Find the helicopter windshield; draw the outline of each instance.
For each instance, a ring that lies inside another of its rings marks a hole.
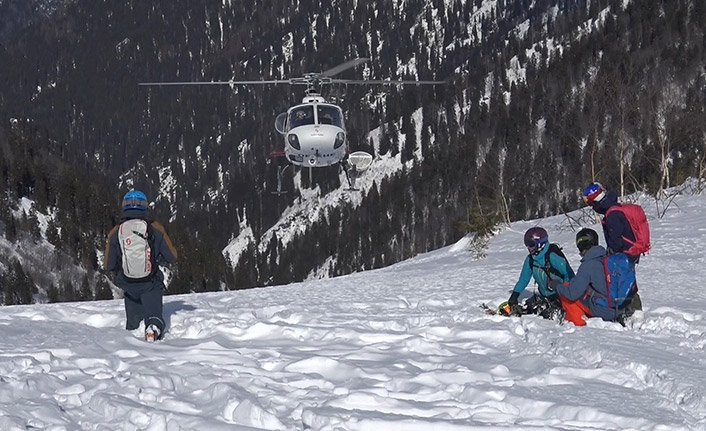
[[[317,108],[318,124],[328,124],[343,128],[341,112],[337,107],[331,106],[322,105],[318,105]]]
[[[290,129],[305,125],[309,125],[314,124],[314,117],[313,106],[301,106],[296,108],[291,111],[289,119]]]

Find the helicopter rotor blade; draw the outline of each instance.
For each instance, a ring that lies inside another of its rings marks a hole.
[[[373,85],[438,85],[445,84],[447,81],[423,80],[360,80],[338,79],[331,79],[331,83],[353,84],[366,85],[370,84]]]
[[[202,81],[180,82],[146,82],[138,83],[139,86],[172,86],[195,85],[263,85],[276,84],[293,84],[292,80],[286,79],[281,80],[276,80],[230,81]]]
[[[370,60],[370,58],[357,58],[346,62],[327,70],[321,73],[322,76],[326,76],[328,77],[333,76],[343,71],[356,66],[360,64],[364,63]]]

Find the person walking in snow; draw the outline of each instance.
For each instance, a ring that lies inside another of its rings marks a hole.
[[[578,326],[586,325],[585,318],[598,317],[605,321],[616,321],[625,326],[625,318],[633,314],[635,310],[633,301],[627,300],[620,306],[609,306],[610,301],[606,294],[608,290],[605,269],[606,249],[599,244],[599,238],[597,232],[592,229],[584,228],[579,231],[576,236],[576,246],[582,258],[581,263],[574,277],[568,283],[557,280],[550,281],[549,288],[558,294],[562,307],[565,312],[564,318]]]
[[[548,288],[548,281],[557,280],[561,282],[568,281],[574,276],[574,272],[560,248],[555,244],[550,244],[547,231],[541,227],[533,227],[526,231],[524,238],[524,243],[528,251],[528,255],[524,260],[520,276],[513,289],[508,302],[512,314],[538,314],[546,318],[553,318],[557,312],[562,309],[558,298],[554,292]],[[532,296],[525,303],[524,308],[519,305],[519,297],[529,283],[532,278],[537,285],[539,293]]]
[[[131,190],[123,197],[121,221],[108,234],[104,259],[104,270],[116,272],[116,283],[124,292],[124,300],[126,316],[126,330],[135,330],[140,326],[140,322],[144,320],[146,341],[154,341],[162,338],[165,328],[163,316],[163,302],[164,276],[159,266],[159,262],[174,263],[177,258],[177,253],[162,225],[155,221],[149,221],[147,217],[147,199],[143,191]]]

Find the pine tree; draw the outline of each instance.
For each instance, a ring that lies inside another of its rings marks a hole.
[[[59,297],[61,302],[70,302],[78,300],[78,295],[73,284],[70,280],[66,279],[61,282],[61,288],[59,293]]]
[[[25,272],[19,260],[15,260],[9,274],[3,287],[4,299],[5,305],[30,304],[34,302],[32,292],[34,285],[30,277]]]
[[[16,220],[13,215],[10,214],[5,228],[5,239],[11,243],[14,243],[17,239],[18,234],[17,229]]]
[[[60,298],[59,290],[56,285],[52,283],[47,289],[46,296],[47,294],[47,302],[50,303],[54,303],[59,302]]]
[[[113,300],[113,293],[109,286],[108,282],[104,276],[100,275],[96,277],[96,281],[95,294],[94,299],[99,300]]]
[[[46,236],[47,241],[55,246],[59,246],[60,239],[58,231],[56,222],[54,218],[50,218],[47,224]]]
[[[81,282],[80,288],[77,293],[77,300],[82,301],[87,301],[93,299],[93,294],[91,291],[89,283],[88,277],[85,273]]]
[[[30,233],[31,237],[35,242],[41,239],[41,230],[39,224],[36,208],[35,210],[34,205],[30,210],[29,215],[27,219],[28,225],[28,229]]]

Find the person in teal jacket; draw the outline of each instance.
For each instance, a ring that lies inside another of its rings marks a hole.
[[[555,311],[560,312],[561,306],[558,296],[548,286],[549,280],[557,280],[563,283],[572,279],[575,274],[565,257],[559,248],[550,244],[547,231],[541,227],[532,227],[525,233],[524,241],[529,253],[524,261],[519,278],[512,291],[508,304],[514,314],[539,314],[546,318],[552,317]],[[519,306],[519,297],[532,279],[537,283],[539,292],[528,299],[523,308]]]

